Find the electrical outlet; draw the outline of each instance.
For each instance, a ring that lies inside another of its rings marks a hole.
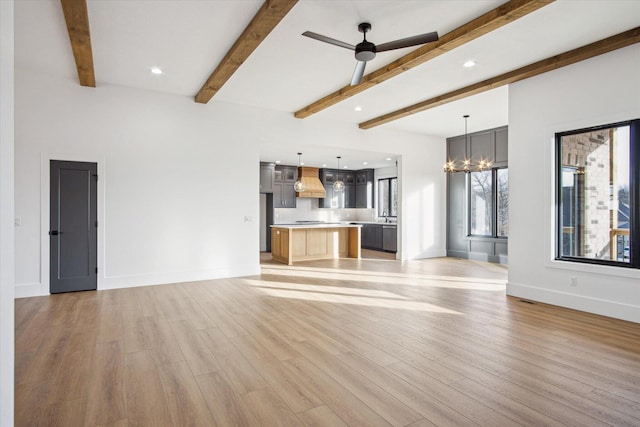
[[[573,287],[577,287],[578,285],[578,281],[577,277],[571,277],[570,282],[570,286]]]
[[[14,218],[14,226],[21,226],[21,218]]]

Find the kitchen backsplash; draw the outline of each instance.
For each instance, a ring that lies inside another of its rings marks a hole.
[[[296,209],[286,208],[278,208],[274,209],[275,213],[274,218],[274,224],[291,224],[297,221],[321,221],[328,222],[351,221],[376,221],[376,209],[348,209],[342,208],[336,209],[318,208],[319,204],[318,199],[304,198],[298,198],[296,202]]]

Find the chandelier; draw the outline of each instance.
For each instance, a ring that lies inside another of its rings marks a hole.
[[[458,166],[458,162],[454,159],[449,159],[444,165],[444,172],[447,173],[465,172],[467,173],[473,171],[482,171],[491,167],[491,161],[482,159],[476,164],[472,163],[471,159],[465,159],[460,162],[460,169]],[[468,147],[467,141],[468,137],[467,128],[467,121],[470,115],[464,115],[463,117],[465,121],[465,131],[464,135],[465,139],[465,147]]]
[[[345,183],[338,177],[336,177],[336,179],[333,184],[333,188],[334,192],[339,192],[337,193],[344,191],[345,187]],[[341,156],[337,156],[338,162],[338,171],[340,168],[340,162]]]
[[[297,180],[294,184],[294,188],[295,192],[304,192],[306,189],[306,184],[302,181],[300,176],[299,175]],[[302,153],[297,153],[298,155],[298,169],[301,165],[301,157]]]

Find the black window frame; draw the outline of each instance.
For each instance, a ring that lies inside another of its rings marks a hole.
[[[389,213],[386,217],[397,218],[397,214],[395,215],[391,215],[392,209],[392,188],[391,181],[396,179],[396,189],[397,187],[397,177],[390,177],[386,178],[378,178],[378,195],[379,197],[380,185],[380,181],[388,181],[388,194],[387,196],[388,204],[387,208]],[[381,203],[378,196],[378,204],[377,217],[385,217],[384,215],[380,215],[381,212],[384,212],[384,208]]]
[[[467,187],[467,196],[466,235],[467,238],[482,239],[491,239],[508,240],[508,236],[502,236],[498,235],[498,170],[508,170],[508,166],[498,166],[484,171],[491,171],[491,183],[492,193],[491,198],[492,202],[491,221],[491,235],[477,234],[471,234],[471,173],[467,173],[466,185]],[[476,173],[481,171],[472,171]]]
[[[640,119],[629,120],[555,133],[555,225],[555,260],[595,265],[600,265],[636,269],[640,269]],[[562,236],[563,232],[562,213],[562,175],[563,171],[562,158],[562,138],[566,136],[625,126],[629,126],[629,175],[630,217],[629,221],[630,239],[630,247],[629,262],[562,255]]]

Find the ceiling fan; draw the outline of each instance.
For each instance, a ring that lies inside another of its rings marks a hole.
[[[360,23],[358,26],[358,31],[362,32],[364,36],[363,41],[355,46],[332,38],[309,31],[304,32],[302,35],[327,43],[355,51],[355,57],[357,61],[356,67],[352,78],[351,85],[356,85],[360,83],[364,74],[366,62],[375,58],[377,52],[381,52],[409,47],[439,40],[437,32],[432,32],[405,38],[377,45],[366,40],[366,33],[371,30],[371,23]]]

